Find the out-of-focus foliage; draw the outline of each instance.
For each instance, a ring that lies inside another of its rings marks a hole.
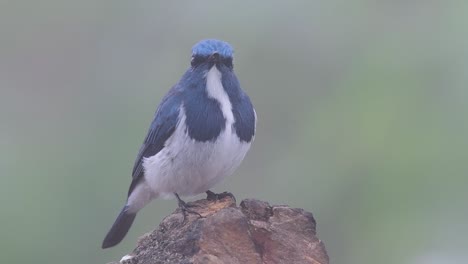
[[[138,237],[155,227],[161,219],[176,207],[175,201],[156,201],[142,211],[123,243],[109,250],[100,250],[100,243],[124,202],[134,158],[158,103],[166,91],[178,80],[189,64],[191,46],[202,38],[219,38],[230,42],[236,49],[235,68],[243,86],[256,106],[259,119],[256,141],[241,168],[214,191],[231,190],[239,199],[253,197],[304,208],[313,212],[318,222],[319,237],[325,242],[333,263],[370,263],[444,264],[467,263],[468,181],[468,1],[254,1],[248,3],[213,1],[4,1],[0,3],[0,198],[2,202],[0,217],[0,248],[2,263],[103,263],[118,259],[132,249]]]

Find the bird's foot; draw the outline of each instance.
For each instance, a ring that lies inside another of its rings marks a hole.
[[[177,193],[174,193],[178,201],[178,206],[180,209],[183,215],[183,221],[185,222],[187,215],[187,213],[189,213],[197,215],[201,218],[203,218],[203,216],[199,213],[189,208],[192,207],[196,207],[196,205],[194,205],[188,204],[181,199]]]
[[[232,193],[226,192],[220,193],[218,194],[213,192],[209,190],[207,192],[206,190],[207,198],[205,198],[209,201],[215,201],[220,200],[226,197],[230,197],[231,198],[236,202],[236,199]]]

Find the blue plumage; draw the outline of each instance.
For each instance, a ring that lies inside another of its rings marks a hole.
[[[192,55],[194,56],[198,55],[203,56],[207,56],[211,55],[216,52],[220,54],[221,56],[226,57],[232,57],[233,55],[233,50],[230,44],[226,42],[218,40],[212,39],[206,39],[208,40],[201,41],[192,47]]]
[[[184,96],[183,103],[185,110],[188,136],[194,140],[202,142],[215,140],[225,127],[225,119],[219,105],[219,102],[214,99],[207,96],[206,88],[206,81],[203,73],[209,70],[208,65],[202,65],[194,69],[189,69],[187,73],[182,78],[178,85],[181,87],[190,87],[187,89],[183,89]]]
[[[233,72],[226,69],[226,67],[220,67],[223,73],[222,82],[224,88],[230,99],[232,105],[232,109],[235,120],[234,126],[237,136],[243,141],[250,143],[255,133],[256,118],[253,106],[248,96],[240,87],[239,81]]]
[[[103,248],[114,246],[123,239],[130,227],[138,211],[153,199],[194,195],[207,191],[225,177],[233,173],[239,165],[248,151],[255,135],[256,117],[255,111],[248,96],[241,88],[238,80],[233,71],[232,61],[233,49],[227,42],[211,39],[199,42],[192,49],[193,56],[191,66],[161,101],[135,161],[126,205],[116,220],[103,242]],[[183,201],[179,200],[179,206],[184,205]]]
[[[145,139],[140,149],[134,164],[132,175],[132,182],[128,192],[129,197],[137,183],[141,180],[144,175],[143,160],[144,158],[154,156],[163,148],[166,141],[173,133],[177,125],[180,106],[182,101],[182,93],[181,89],[176,89],[177,85],[169,91],[160,104],[156,112]]]

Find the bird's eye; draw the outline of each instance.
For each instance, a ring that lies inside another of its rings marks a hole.
[[[233,62],[232,58],[226,58],[222,60],[222,63],[228,67],[232,69],[233,67]]]
[[[204,60],[204,58],[200,56],[192,56],[191,62],[191,66],[194,67],[195,67],[201,64]]]

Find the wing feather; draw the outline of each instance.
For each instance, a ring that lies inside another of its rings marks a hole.
[[[140,149],[134,164],[132,175],[133,179],[129,189],[128,196],[132,191],[136,185],[143,177],[144,173],[143,162],[144,158],[153,156],[160,152],[164,147],[166,141],[173,133],[177,125],[181,103],[182,103],[180,93],[173,87],[163,99],[155,114],[154,118],[151,124],[146,137]]]

